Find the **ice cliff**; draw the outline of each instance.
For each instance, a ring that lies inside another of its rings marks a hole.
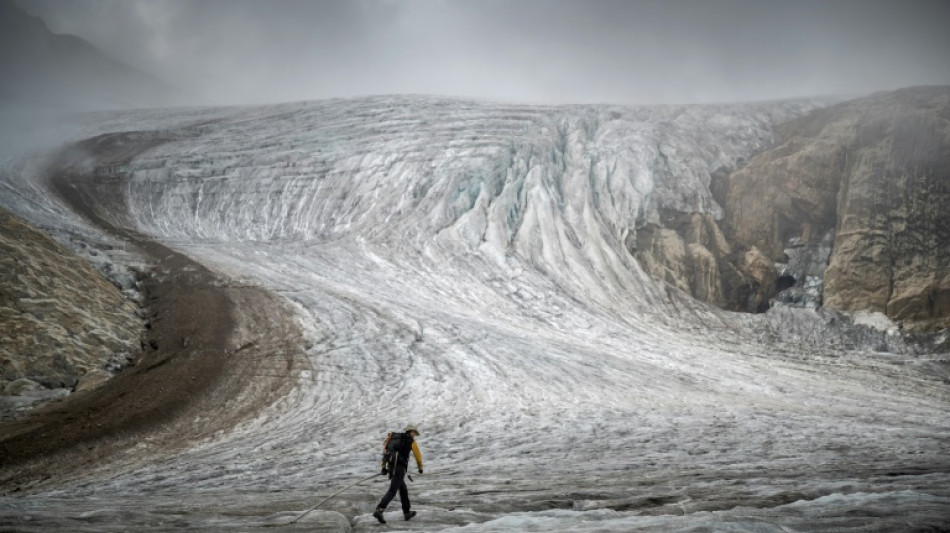
[[[926,87],[855,101],[803,118],[816,102],[780,102],[726,106],[614,107],[526,107],[430,100],[422,98],[339,101],[285,108],[207,129],[209,134],[169,141],[129,166],[130,223],[171,238],[326,241],[342,238],[444,251],[446,257],[459,258],[474,254],[506,272],[521,262],[562,280],[611,293],[616,279],[636,293],[651,293],[641,273],[726,309],[762,312],[774,301],[816,307],[823,304],[840,310],[881,312],[916,329],[938,329],[948,324],[950,221],[941,207],[948,200],[946,166],[950,145],[946,89]],[[893,213],[886,221],[872,222],[881,207]]]
[[[504,274],[525,267],[544,272],[565,286],[611,298],[618,283],[655,306],[654,289],[632,254],[645,228],[664,225],[664,213],[679,213],[720,221],[725,214],[709,190],[712,173],[736,168],[744,159],[774,143],[772,126],[816,108],[816,103],[792,102],[726,106],[614,107],[527,107],[413,98],[373,98],[287,106],[207,127],[199,135],[171,138],[127,166],[128,222],[164,239],[329,242],[343,239],[416,250],[435,261],[483,260]]]

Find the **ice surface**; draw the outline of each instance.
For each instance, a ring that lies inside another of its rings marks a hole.
[[[389,529],[487,531],[892,531],[947,527],[950,504],[948,385],[899,353],[886,359],[872,354],[887,333],[854,333],[819,310],[784,308],[763,315],[727,314],[649,280],[623,243],[663,208],[722,214],[708,190],[709,174],[771,143],[771,125],[813,107],[803,102],[725,106],[611,107],[528,107],[414,97],[380,97],[253,108],[85,116],[73,129],[59,129],[58,143],[105,131],[162,129],[170,139],[123,167],[129,214],[118,218],[240,283],[258,284],[291,302],[307,338],[310,369],[294,376],[296,389],[253,421],[171,456],[151,455],[147,444],[76,484],[24,498],[0,498],[0,523],[26,531],[90,531],[251,530],[288,521],[335,489],[374,472],[382,435],[409,422],[419,424],[426,472],[409,487],[419,517],[405,524],[393,504]],[[5,165],[3,204],[47,227],[89,232],[45,192],[38,158],[10,157]],[[287,530],[377,530],[370,513],[386,488],[381,480],[351,489]]]

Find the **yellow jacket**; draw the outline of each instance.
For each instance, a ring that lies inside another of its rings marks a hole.
[[[415,440],[413,440],[411,449],[413,454],[419,470],[423,470],[423,464],[421,454],[418,445]]]

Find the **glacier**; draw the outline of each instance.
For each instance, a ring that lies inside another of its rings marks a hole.
[[[95,137],[129,148],[113,161],[74,152],[69,164],[109,180],[89,202],[100,218],[186,255],[233,283],[262,288],[285,302],[302,334],[303,367],[280,377],[294,383],[292,391],[249,420],[168,452],[144,442],[111,461],[25,496],[0,496],[0,525],[20,531],[259,531],[368,531],[380,527],[370,515],[386,486],[380,477],[343,493],[292,525],[290,520],[333,491],[375,471],[383,435],[410,422],[419,425],[426,472],[409,485],[417,517],[410,522],[390,519],[389,529],[474,532],[519,531],[936,531],[950,528],[950,390],[930,359],[899,349],[900,340],[885,328],[837,323],[817,309],[778,308],[756,315],[721,311],[649,278],[629,249],[638,229],[667,210],[723,216],[708,187],[713,171],[734,168],[773,140],[772,126],[822,106],[818,100],[694,106],[527,106],[419,96],[381,96],[254,107],[151,110],[81,114],[4,143],[0,205],[57,235],[114,243],[117,263],[132,261],[121,239],[72,211],[49,186],[50,157],[65,144]],[[268,331],[240,332],[266,344]]]

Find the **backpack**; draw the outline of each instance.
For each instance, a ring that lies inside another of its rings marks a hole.
[[[411,450],[413,439],[408,433],[402,433],[390,432],[387,436],[386,440],[384,444],[383,462],[390,478],[394,475],[397,465],[404,465],[408,464],[408,455]]]

